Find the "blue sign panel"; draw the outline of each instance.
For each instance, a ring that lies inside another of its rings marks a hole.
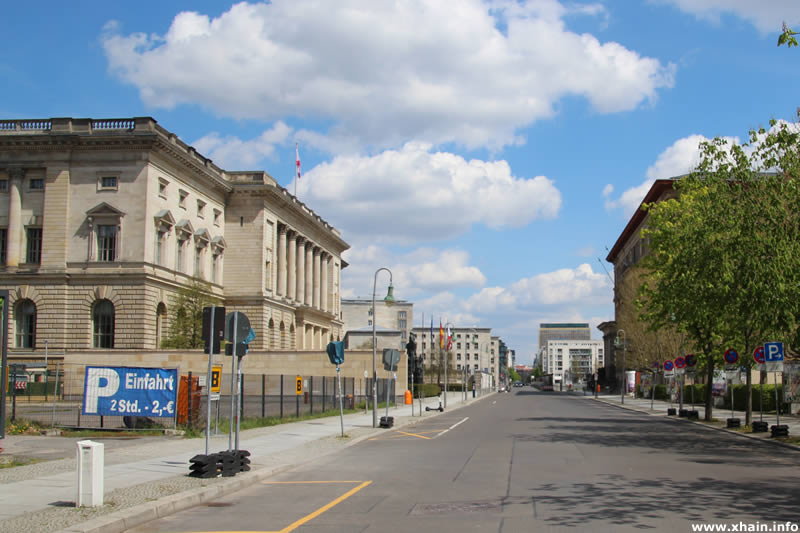
[[[83,415],[122,416],[172,417],[175,413],[178,383],[177,369],[121,367],[100,367],[86,366],[83,405]]]
[[[765,358],[766,362],[775,362],[784,361],[783,343],[779,342],[768,342],[764,344]]]

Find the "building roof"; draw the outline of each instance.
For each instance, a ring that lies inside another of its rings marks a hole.
[[[541,323],[540,328],[556,329],[561,328],[565,329],[568,328],[589,328],[589,323]]]
[[[607,256],[605,260],[613,264],[621,251],[632,235],[645,219],[647,213],[641,209],[643,204],[655,202],[666,192],[674,187],[675,180],[683,176],[680,176],[675,178],[661,179],[655,181],[630,219]]]

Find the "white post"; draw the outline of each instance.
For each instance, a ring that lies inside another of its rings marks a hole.
[[[90,440],[77,441],[77,488],[76,507],[89,506],[94,507],[103,505],[104,479],[104,445]]]

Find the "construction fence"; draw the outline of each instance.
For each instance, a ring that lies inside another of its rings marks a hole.
[[[87,415],[83,411],[86,366],[51,362],[46,372],[42,365],[9,365],[6,410],[6,418],[33,421],[47,427],[93,429],[131,429],[193,427],[204,428],[207,411],[207,397],[206,374],[178,373],[177,404],[162,413],[169,415],[160,417]],[[339,380],[334,376],[302,376],[302,386],[298,394],[297,375],[243,374],[241,388],[241,419],[301,417],[339,409]],[[372,380],[367,378],[342,378],[340,384],[344,409],[370,409],[372,405]],[[231,390],[237,388],[229,372],[221,376],[219,393],[212,395],[211,408],[212,424],[231,420]],[[405,384],[397,385],[393,379],[377,379],[378,403],[384,405],[388,388],[390,406],[404,401]]]

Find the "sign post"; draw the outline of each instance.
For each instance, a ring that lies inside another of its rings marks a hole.
[[[679,408],[679,415],[683,416],[681,413],[685,414],[683,406],[684,395],[685,375],[686,360],[683,356],[679,356],[674,361],[676,372],[681,376],[679,387],[680,387]]]
[[[6,400],[8,380],[7,343],[8,333],[8,308],[9,290],[0,290],[0,299],[2,299],[2,316],[0,316],[0,334],[2,337],[1,345],[0,368],[0,439],[5,439],[6,415]]]
[[[692,375],[693,385],[691,390],[691,394],[692,412],[694,409],[694,382],[695,367],[697,363],[697,357],[693,354],[687,354],[685,357],[687,367],[687,371]]]
[[[755,368],[761,372],[765,372],[765,358],[764,347],[760,346],[755,349],[753,353],[753,357],[756,364]],[[759,408],[760,412],[760,424],[763,424],[763,379],[761,379],[761,373],[759,376],[759,394],[760,404]]]
[[[203,338],[207,339],[208,360],[207,383],[211,381],[213,354],[219,353],[220,341],[223,332],[225,311],[224,307],[209,306],[203,308],[203,316],[202,320],[203,332]],[[207,403],[207,410],[205,440],[205,455],[208,455],[209,451],[211,409],[210,400]],[[187,386],[191,390],[192,384],[190,381]],[[187,415],[191,418],[191,412]]]
[[[780,406],[778,394],[777,379],[777,373],[783,371],[784,354],[783,343],[779,342],[768,342],[764,344],[764,350],[765,362],[767,371],[771,371],[776,373],[775,380],[776,426],[780,426]]]
[[[726,363],[725,369],[730,385],[731,417],[728,421],[728,427],[739,427],[740,421],[735,418],[734,405],[735,401],[734,388],[734,378],[739,371],[739,364],[738,366],[739,354],[735,349],[729,347],[724,354],[724,359]]]
[[[250,323],[248,317],[242,312],[235,311],[227,314],[225,317],[225,339],[232,343],[231,356],[239,354],[239,339],[244,339],[248,334],[250,330]],[[232,357],[231,380],[231,415],[229,427],[229,440],[228,451],[232,450],[232,440],[234,436],[234,420],[236,424],[235,434],[236,438],[235,449],[238,449],[238,439],[239,417],[238,401],[239,397],[239,380],[237,380],[237,369],[240,365],[241,361],[238,357]]]
[[[343,393],[341,383],[340,364],[344,363],[344,343],[340,341],[336,342],[330,342],[327,346],[327,353],[331,363],[336,365],[336,369],[337,375],[339,396],[340,412],[341,436],[344,437],[343,416]]]

